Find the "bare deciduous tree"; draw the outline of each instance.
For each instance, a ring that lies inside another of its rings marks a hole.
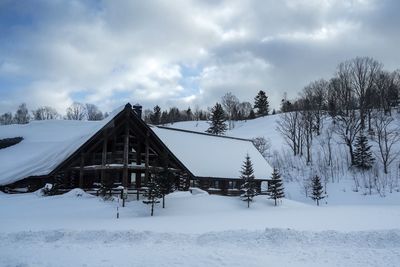
[[[288,112],[280,114],[280,118],[277,122],[278,126],[277,125],[277,130],[281,133],[284,138],[286,142],[292,150],[294,155],[295,156],[300,153],[299,148],[299,144],[300,142],[298,133],[299,127],[298,125],[299,121],[299,117],[301,116],[299,111],[291,111],[293,112]]]
[[[271,145],[269,141],[263,137],[261,136],[262,137],[257,137],[252,139],[252,141],[254,145],[257,149],[263,156],[265,158],[268,156]]]
[[[376,112],[374,115],[374,125],[376,133],[376,137],[375,142],[377,143],[379,150],[378,156],[382,162],[384,169],[384,173],[386,174],[388,173],[388,169],[391,163],[399,156],[400,152],[397,148],[397,150],[394,149],[394,145],[400,141],[400,135],[399,128],[393,125],[394,119],[390,116],[385,115],[383,112]]]
[[[238,111],[240,115],[239,119],[247,119],[250,115],[251,112],[253,108],[252,109],[252,104],[249,102],[241,102],[238,106]]]
[[[336,76],[331,82],[331,87],[336,93],[336,98],[338,102],[338,109],[342,111],[345,115],[349,115],[350,111],[355,108],[355,99],[351,84],[351,70],[349,62],[343,62],[338,65],[337,69]]]
[[[351,85],[358,98],[359,107],[360,113],[360,124],[362,129],[365,129],[365,123],[366,95],[368,91],[373,89],[375,80],[377,75],[382,69],[382,64],[375,60],[369,57],[358,57],[346,62],[349,64],[350,75],[351,79]]]
[[[233,120],[237,119],[237,115],[239,103],[239,99],[234,95],[230,92],[228,92],[221,98],[221,102],[228,117],[228,123],[229,129],[233,129],[234,125]]]
[[[11,112],[7,112],[3,114],[0,117],[0,125],[9,125],[13,123],[13,117]]]
[[[398,93],[397,76],[397,72],[392,72],[392,73],[385,71],[380,71],[377,75],[375,82],[376,91],[379,97],[379,107],[387,114],[391,115],[391,108],[394,103],[398,100]]]
[[[87,103],[85,104],[87,119],[90,121],[95,121],[104,119],[104,115],[103,114],[97,106],[93,104]]]
[[[341,137],[344,142],[344,144],[348,147],[351,161],[351,165],[354,165],[355,162],[354,159],[353,144],[356,137],[361,128],[360,121],[360,120],[355,111],[354,110],[350,112],[348,116],[344,115],[337,116],[336,120],[336,124],[334,129],[337,134]]]
[[[27,107],[25,103],[22,103],[18,108],[14,116],[14,123],[19,124],[25,124],[29,122],[30,120],[30,116]]]
[[[36,120],[49,120],[58,119],[60,116],[57,111],[53,108],[48,106],[42,106],[44,107],[40,107],[35,110],[32,111],[33,119]]]
[[[322,120],[327,104],[326,102],[329,83],[323,79],[312,82],[303,89],[302,98],[307,102],[310,112],[312,112],[313,119],[313,131],[315,131],[317,135],[319,135],[322,127]]]
[[[84,104],[78,102],[74,102],[71,106],[67,108],[66,117],[67,120],[84,120],[86,117],[87,112],[86,111],[85,105],[82,105]]]

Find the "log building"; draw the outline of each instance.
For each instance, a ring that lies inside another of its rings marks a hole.
[[[269,165],[249,140],[208,134],[149,125],[141,119],[142,108],[138,104],[132,107],[129,103],[115,111],[102,121],[93,122],[83,121],[37,121],[24,125],[14,125],[0,126],[0,140],[20,138],[16,144],[0,149],[0,189],[6,192],[17,191],[33,191],[43,187],[45,183],[60,183],[66,190],[79,187],[88,190],[93,190],[104,184],[108,184],[110,188],[122,186],[138,193],[145,188],[151,176],[166,169],[171,173],[177,186],[186,191],[190,186],[201,188],[211,193],[230,195],[237,195],[241,186],[240,173],[241,166],[246,154],[250,155],[254,165],[257,186],[260,191],[262,182],[267,182],[272,171]]]

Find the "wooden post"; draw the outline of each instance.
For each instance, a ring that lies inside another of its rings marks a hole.
[[[83,179],[84,173],[83,169],[84,165],[84,153],[82,153],[81,156],[80,168],[79,177],[79,188],[81,188],[82,190],[84,182]]]

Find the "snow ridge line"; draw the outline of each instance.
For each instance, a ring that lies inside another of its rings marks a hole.
[[[148,244],[196,244],[202,246],[246,246],[250,245],[265,246],[275,246],[275,247],[292,245],[319,246],[331,246],[384,249],[385,248],[400,248],[400,230],[383,230],[346,232],[328,231],[317,232],[286,229],[269,228],[262,231],[234,230],[230,231],[214,232],[210,232],[202,234],[166,233],[160,233],[148,231],[135,231],[131,230],[127,231],[88,230],[82,231],[58,230],[50,231],[24,231],[12,233],[0,233],[0,245],[4,245],[12,243],[90,243],[95,242],[107,244],[115,243]]]

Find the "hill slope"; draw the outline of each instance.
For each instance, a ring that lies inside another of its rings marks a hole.
[[[349,167],[350,163],[347,148],[339,136],[334,133],[331,140],[333,164],[327,165],[327,136],[329,131],[333,132],[333,125],[329,117],[324,120],[321,135],[314,137],[312,148],[312,164],[306,164],[305,157],[293,156],[291,151],[285,140],[277,129],[278,123],[281,119],[281,115],[277,114],[245,121],[234,122],[234,128],[225,133],[229,136],[251,139],[258,137],[264,137],[271,145],[266,157],[270,164],[279,168],[285,180],[286,196],[294,200],[312,203],[306,196],[306,187],[310,177],[318,174],[322,179],[328,195],[326,201],[331,204],[400,204],[400,172],[398,168],[399,161],[394,161],[388,174],[383,174],[383,169],[380,162],[376,144],[370,140],[376,159],[376,164],[370,172],[360,173]],[[171,127],[181,129],[203,132],[209,127],[208,121],[187,121],[167,125]],[[396,123],[400,125],[400,120],[395,114]],[[398,143],[395,149],[399,150],[400,146]]]

